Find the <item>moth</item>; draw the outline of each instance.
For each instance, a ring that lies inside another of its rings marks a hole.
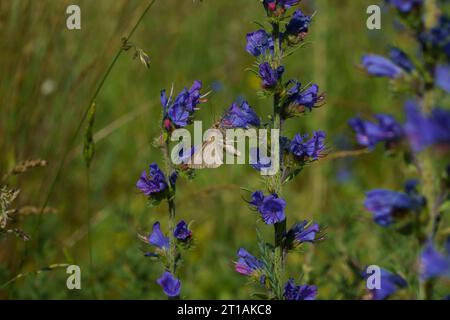
[[[235,147],[235,140],[227,139],[225,129],[219,122],[218,122],[213,125],[211,129],[215,129],[216,135],[211,136],[203,142],[201,147],[195,150],[188,162],[187,167],[193,169],[218,168],[224,164],[224,154],[226,153],[230,155],[239,157],[241,154]]]

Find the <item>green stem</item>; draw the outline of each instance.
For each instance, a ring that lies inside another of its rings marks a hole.
[[[56,184],[61,174],[69,153],[74,146],[83,124],[88,114],[90,108],[97,98],[104,85],[116,63],[123,52],[122,45],[117,51],[106,71],[99,83],[84,111],[79,123],[74,133],[71,137],[65,149],[61,160],[57,168],[56,173],[50,184],[50,186],[38,216],[38,221],[33,233],[36,237],[36,244],[39,243],[39,232],[43,213],[46,206],[47,206]],[[135,24],[126,38],[127,40],[132,37],[144,18],[156,1],[157,0],[151,0]]]
[[[175,186],[171,186],[169,181],[169,187],[170,191],[167,197],[168,208],[169,218],[169,237],[170,241],[169,256],[169,271],[174,275],[176,274],[177,262],[177,256],[178,254],[176,246],[176,239],[174,235],[176,211],[175,196]],[[166,176],[168,179],[174,170],[170,157],[169,150],[169,137],[167,136],[165,140],[162,148],[165,165]],[[175,297],[173,299],[177,300],[181,297]],[[162,132],[164,132],[165,128],[161,128]]]
[[[274,265],[275,281],[273,290],[277,299],[282,299],[282,278],[284,267],[284,255],[282,241],[284,235],[286,231],[286,218],[285,220],[274,225],[274,244],[275,248],[274,255]],[[279,133],[282,137],[282,124],[283,124],[280,107],[281,94],[278,90],[274,95],[273,102],[273,121],[272,128],[280,131]],[[282,53],[278,46],[279,30],[279,22],[272,22],[272,35],[275,42],[275,57],[277,66],[282,65]],[[270,189],[269,192],[274,192],[281,195],[282,189],[282,179],[281,175],[282,170],[279,170],[277,174],[271,177]],[[272,143],[276,143],[273,140]]]

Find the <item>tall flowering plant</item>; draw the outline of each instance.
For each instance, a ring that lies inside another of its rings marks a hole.
[[[285,212],[289,207],[287,201],[283,197],[283,187],[303,170],[305,166],[314,162],[326,154],[325,132],[317,131],[310,135],[304,132],[296,134],[293,138],[284,137],[283,132],[284,123],[289,119],[299,117],[324,104],[324,95],[320,93],[318,85],[314,84],[303,85],[296,79],[284,80],[285,71],[284,58],[301,46],[308,35],[312,17],[305,14],[297,7],[301,0],[266,0],[261,1],[267,17],[266,23],[259,29],[247,34],[246,51],[256,58],[255,71],[261,82],[261,97],[273,99],[273,108],[268,115],[268,121],[255,122],[254,125],[277,130],[278,134],[270,136],[269,144],[279,143],[279,148],[271,148],[271,152],[279,152],[279,171],[275,174],[264,178],[265,183],[264,190],[255,190],[247,201],[249,208],[257,213],[265,225],[274,227],[274,243],[268,243],[259,235],[258,242],[260,257],[256,257],[243,248],[238,249],[235,270],[240,274],[248,277],[266,289],[266,293],[257,295],[266,299],[307,300],[315,299],[317,295],[317,287],[309,284],[299,284],[295,277],[301,278],[299,274],[289,278],[285,273],[285,264],[288,254],[306,243],[314,243],[323,238],[318,223],[307,221],[295,222],[289,229]],[[256,170],[262,170],[272,165],[271,160],[258,149],[251,151],[252,165]]]
[[[200,104],[205,102],[206,95],[201,94],[202,85],[201,81],[195,81],[190,88],[184,88],[177,96],[173,96],[173,88],[168,96],[165,89],[161,91],[160,101],[162,109],[160,123],[160,135],[155,141],[155,146],[161,150],[165,162],[162,170],[157,163],[150,164],[149,170],[143,171],[137,182],[136,186],[143,195],[147,197],[149,204],[153,206],[158,205],[162,202],[167,202],[169,221],[167,228],[167,235],[163,230],[159,221],[154,221],[151,233],[139,236],[152,250],[145,253],[145,256],[153,258],[161,262],[164,272],[157,282],[169,298],[174,299],[180,298],[181,290],[181,282],[176,276],[178,267],[181,262],[181,254],[183,250],[190,248],[193,242],[193,236],[188,224],[184,220],[176,221],[176,185],[179,175],[192,178],[193,170],[179,165],[174,165],[170,157],[170,134],[174,129],[186,127],[192,123],[195,112],[199,110]],[[180,155],[182,156],[184,150],[180,150]],[[184,156],[189,154],[186,150]]]
[[[370,76],[389,78],[392,91],[407,97],[405,105],[405,123],[400,123],[393,116],[385,114],[374,115],[375,121],[355,117],[349,121],[350,126],[354,129],[358,143],[372,150],[379,144],[384,144],[385,148],[395,152],[404,152],[407,163],[416,169],[416,179],[406,181],[403,191],[377,189],[367,192],[364,204],[366,209],[372,213],[374,222],[383,227],[392,229],[415,238],[422,249],[419,258],[418,282],[420,286],[420,298],[437,298],[432,294],[436,279],[450,276],[449,244],[448,232],[442,227],[445,212],[449,211],[450,199],[448,154],[450,143],[450,111],[443,107],[450,91],[450,19],[438,5],[438,1],[410,0],[389,0],[385,2],[397,12],[399,18],[417,43],[417,55],[413,58],[401,49],[392,46],[389,50],[389,57],[373,54],[362,56],[362,66]],[[372,298],[377,299],[384,299],[392,295],[399,289],[407,287],[405,279],[386,270],[382,271],[381,289],[372,290]],[[440,243],[444,243],[446,253],[440,253],[436,246]]]

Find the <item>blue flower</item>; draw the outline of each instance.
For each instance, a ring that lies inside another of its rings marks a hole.
[[[415,68],[413,64],[405,52],[398,48],[394,47],[392,47],[389,52],[391,60],[398,66],[402,68],[404,70],[409,73],[411,73]]]
[[[375,189],[366,193],[366,198],[364,204],[366,209],[373,213],[374,221],[378,224],[384,227],[391,225],[394,221],[396,217],[412,211],[415,212],[421,209],[424,205],[424,197],[409,195],[405,193],[381,189]]]
[[[309,222],[305,220],[305,221],[297,223],[288,231],[288,237],[292,236],[297,242],[301,244],[301,243],[308,242],[313,243],[318,240],[317,236],[320,232],[319,224],[315,223],[309,224]]]
[[[181,281],[175,278],[170,272],[166,271],[162,276],[162,277],[157,280],[157,283],[162,287],[165,294],[169,297],[178,297],[180,294],[181,285]]]
[[[185,88],[182,90],[174,100],[172,100],[172,97],[168,98],[165,90],[161,90],[160,102],[163,107],[164,119],[164,125],[168,130],[172,124],[178,128],[187,126],[190,122],[190,119],[193,113],[198,109],[198,105],[203,102],[201,99],[201,95],[200,91],[202,87],[202,83],[196,79],[193,84],[189,90]]]
[[[423,0],[386,0],[387,2],[396,8],[400,11],[404,13],[406,13],[410,12],[413,8],[422,4],[423,2]]]
[[[239,259],[238,260],[235,265],[235,270],[239,273],[243,275],[249,276],[254,275],[255,271],[259,270],[263,268],[263,263],[243,248],[240,248],[237,254]]]
[[[420,275],[422,280],[427,280],[433,278],[444,276],[446,277],[450,277],[450,236],[446,242],[446,250],[445,254],[442,254],[438,251],[436,249],[431,241],[428,241],[423,250],[420,256]]]
[[[159,168],[156,163],[152,163],[150,166],[149,176],[146,171],[143,171],[136,185],[138,189],[140,189],[146,196],[150,196],[164,191],[167,187],[166,179],[163,172]]]
[[[273,194],[265,196],[262,191],[257,191],[252,194],[252,199],[249,203],[257,209],[262,216],[262,218],[266,224],[271,225],[285,220],[285,215],[284,211],[286,204],[285,199],[279,198],[277,194]]]
[[[299,134],[295,135],[294,139],[290,142],[290,152],[295,156],[302,159],[309,158],[313,160],[317,160],[325,150],[325,133],[322,131],[315,131],[312,138],[306,141],[310,135],[306,134],[301,135]]]
[[[438,144],[450,144],[450,113],[449,111],[437,108],[433,109],[429,116],[424,115],[420,109],[420,106],[414,101],[408,101],[405,106],[406,116],[405,131],[411,146],[414,152],[419,152],[431,145]]]
[[[151,233],[148,237],[148,243],[153,246],[157,247],[157,248],[162,250],[166,249],[167,250],[170,246],[170,242],[169,237],[164,236],[164,235],[161,231],[159,222],[155,222],[153,225],[153,228]]]
[[[405,279],[398,275],[384,269],[381,269],[380,289],[373,289],[369,290],[372,296],[372,300],[383,300],[396,293],[399,289],[407,287],[407,283]],[[366,280],[371,275],[364,273],[364,274]]]
[[[295,285],[294,279],[290,279],[286,284],[284,288],[284,298],[287,300],[315,300],[317,295],[317,287],[312,285]]]
[[[266,89],[271,89],[275,88],[284,71],[284,67],[282,66],[278,67],[276,70],[272,69],[272,68],[268,62],[265,62],[259,65],[259,74],[263,82],[263,88]]]
[[[381,77],[386,77],[394,79],[399,77],[404,74],[403,69],[398,66],[392,61],[382,56],[373,54],[364,55],[362,59],[362,65],[370,75]]]
[[[296,108],[300,107],[299,114],[306,108],[310,111],[320,103],[324,101],[324,95],[319,94],[319,88],[317,84],[313,84],[307,88],[302,90],[301,85],[298,81],[294,80],[289,80],[286,86],[288,89],[287,93],[288,97],[287,100],[288,104],[294,105]]]
[[[448,64],[445,65],[441,64],[436,67],[435,72],[435,77],[436,85],[447,92],[448,93],[450,93],[450,65]]]
[[[247,129],[252,126],[260,127],[260,120],[257,115],[248,103],[247,101],[243,101],[239,106],[235,101],[230,107],[222,118],[220,123],[221,127],[226,128],[240,128]]]
[[[384,114],[379,114],[375,116],[379,123],[374,123],[370,121],[365,121],[358,117],[350,119],[348,123],[352,127],[356,134],[357,142],[361,145],[373,149],[377,143],[382,142],[393,142],[397,141],[401,139],[403,135],[403,130],[401,126],[392,116]]]
[[[311,17],[306,15],[299,9],[294,12],[294,13],[291,19],[288,23],[286,27],[286,35],[291,36],[293,36],[298,39],[302,40],[308,32],[311,21]]]
[[[192,237],[192,231],[188,229],[188,226],[184,220],[181,220],[176,226],[173,233],[175,238],[176,238],[181,241],[185,241]]]
[[[247,34],[247,41],[246,50],[251,54],[256,57],[270,53],[273,54],[274,50],[274,42],[271,36],[270,36],[265,30],[261,29]]]

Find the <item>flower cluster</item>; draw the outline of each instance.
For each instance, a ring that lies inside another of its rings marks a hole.
[[[163,110],[160,136],[158,140],[158,146],[164,154],[166,172],[162,171],[156,163],[151,164],[148,172],[144,170],[135,186],[148,198],[150,205],[159,205],[164,199],[167,203],[169,210],[169,236],[161,230],[161,225],[159,221],[154,222],[151,233],[147,236],[138,236],[142,241],[154,248],[153,252],[146,252],[144,256],[156,259],[161,262],[165,273],[156,281],[162,288],[164,293],[170,298],[179,298],[181,291],[181,281],[176,278],[177,268],[181,261],[181,250],[191,248],[193,241],[193,235],[184,219],[175,224],[175,207],[176,185],[179,174],[184,172],[182,167],[175,167],[170,161],[169,147],[170,141],[169,133],[174,129],[184,127],[191,123],[193,114],[197,110],[199,104],[205,102],[205,96],[200,93],[202,86],[201,81],[194,81],[190,89],[184,88],[174,99],[171,92],[168,98],[165,89],[161,91],[160,100]],[[192,156],[194,149],[188,151],[181,147],[178,154],[182,160]]]
[[[251,199],[247,201],[251,208],[258,213],[262,221],[267,225],[273,226],[275,231],[275,243],[271,246],[260,237],[258,241],[261,258],[257,258],[244,249],[239,249],[235,268],[238,273],[248,276],[268,290],[267,299],[304,300],[316,299],[317,287],[310,285],[296,285],[292,278],[286,283],[281,283],[285,260],[289,252],[305,243],[314,243],[323,238],[318,224],[304,220],[295,224],[287,231],[286,200],[280,196],[282,186],[298,174],[306,164],[316,161],[324,155],[326,150],[325,133],[319,130],[314,132],[311,137],[307,134],[296,134],[292,140],[282,135],[282,125],[284,121],[301,115],[323,105],[325,97],[320,93],[318,84],[303,86],[297,79],[283,80],[285,69],[283,62],[284,54],[294,51],[307,37],[313,17],[304,14],[299,8],[289,15],[288,10],[298,4],[300,0],[264,0],[263,3],[271,30],[261,29],[247,34],[246,51],[257,58],[257,69],[252,71],[261,79],[261,89],[260,96],[273,98],[273,110],[265,127],[279,130],[279,146],[280,172],[275,176],[266,178],[266,191],[258,190],[252,193]],[[222,120],[222,127],[233,126],[243,128],[260,125],[259,119],[245,102],[239,107],[235,103]],[[258,170],[271,167],[272,158],[267,155],[267,146],[261,145],[250,151],[250,159],[253,167]],[[272,134],[268,140],[270,144],[275,143]]]
[[[189,89],[185,88],[174,98],[171,96],[167,97],[165,88],[161,92],[160,100],[163,110],[163,125],[166,130],[170,130],[172,128],[179,128],[184,127],[191,123],[193,113],[198,109],[198,105],[204,101],[200,92],[203,84],[199,81],[194,81],[193,85]]]
[[[410,28],[420,51],[416,59],[412,60],[405,52],[397,48],[391,48],[389,58],[373,54],[363,56],[362,65],[370,75],[389,78],[392,90],[398,93],[415,96],[405,102],[405,120],[403,124],[398,123],[391,115],[376,115],[377,123],[363,120],[359,116],[350,120],[349,124],[356,133],[357,142],[372,150],[376,144],[383,142],[393,151],[404,151],[407,162],[415,167],[421,181],[420,186],[417,179],[406,183],[404,192],[377,189],[367,192],[363,206],[373,214],[374,222],[383,227],[394,226],[393,230],[416,238],[414,242],[419,241],[423,248],[419,256],[420,267],[419,280],[421,287],[420,298],[432,298],[434,282],[428,280],[450,275],[449,239],[446,244],[446,253],[442,254],[436,248],[435,239],[442,238],[439,234],[442,217],[449,200],[450,184],[447,183],[448,173],[442,174],[442,162],[445,164],[449,157],[440,159],[440,155],[447,154],[450,144],[450,111],[439,106],[440,89],[450,93],[450,19],[437,7],[438,3],[431,2],[425,6],[424,0],[386,0],[387,3],[395,8],[406,28]],[[387,299],[399,289],[407,286],[405,279],[384,269],[381,275],[381,289],[371,291],[373,299]]]

